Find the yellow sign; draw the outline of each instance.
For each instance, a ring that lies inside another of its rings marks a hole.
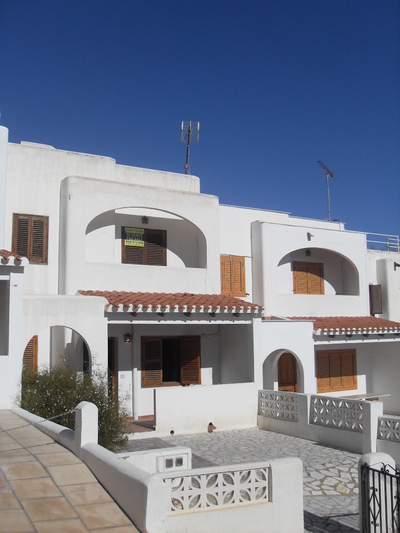
[[[125,230],[125,246],[145,247],[144,246],[144,229],[136,228],[130,228],[126,227]]]

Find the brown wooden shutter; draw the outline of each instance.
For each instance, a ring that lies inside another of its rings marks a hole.
[[[145,235],[145,265],[151,265],[166,266],[166,231],[157,230],[146,230]]]
[[[322,393],[330,391],[330,383],[329,379],[330,375],[329,356],[327,353],[317,352],[316,357],[316,364],[317,386],[317,393]]]
[[[38,366],[38,338],[39,337],[35,336],[31,338],[26,347],[23,356],[23,364],[26,370],[32,370],[33,372],[37,372]]]
[[[29,219],[27,218],[16,215],[14,215],[13,228],[13,251],[22,256],[27,257],[29,256]]]
[[[221,293],[223,294],[241,297],[246,296],[245,279],[245,258],[241,256],[221,256]]]
[[[293,288],[294,294],[324,294],[324,272],[322,263],[298,262],[293,262]]]
[[[342,388],[341,360],[341,353],[332,352],[329,356],[330,376],[330,391],[340,391]]]
[[[162,381],[162,338],[147,339],[142,337],[141,342],[141,369],[142,387],[153,387],[161,385]]]
[[[382,305],[382,286],[380,285],[369,285],[370,305],[370,314],[373,315],[378,314],[382,314],[383,310]]]
[[[31,263],[43,263],[47,264],[48,256],[48,217],[44,216],[25,215],[13,214],[13,236],[12,251],[28,258]]]
[[[200,371],[200,336],[188,336],[180,338],[180,350],[181,372],[181,385],[197,384],[201,384]]]
[[[356,353],[353,349],[349,351],[344,351],[341,355],[342,379],[342,390],[350,390],[357,389],[357,381],[356,358]]]

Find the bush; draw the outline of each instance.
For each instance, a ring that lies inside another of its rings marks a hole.
[[[126,440],[124,429],[124,419],[126,415],[119,406],[116,397],[112,394],[108,394],[108,381],[107,374],[97,374],[90,378],[74,371],[65,366],[57,366],[50,370],[44,369],[35,372],[24,367],[22,374],[21,387],[21,400],[20,404],[22,408],[32,413],[47,419],[55,417],[55,422],[71,429],[75,429],[75,413],[62,414],[74,409],[82,401],[93,402],[98,408],[99,444],[112,451],[120,449]]]

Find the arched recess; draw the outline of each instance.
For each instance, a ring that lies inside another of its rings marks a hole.
[[[120,262],[120,255],[118,243],[120,243],[122,227],[130,227],[144,229],[163,230],[167,231],[167,251],[175,266],[198,268],[207,268],[207,249],[205,236],[199,227],[189,220],[169,211],[141,206],[126,206],[104,212],[93,218],[86,228],[85,235],[85,260],[91,262],[111,263]],[[143,220],[148,220],[144,224]]]
[[[284,275],[279,276],[278,271],[278,279],[282,279],[282,290],[278,291],[292,293],[293,283],[287,283],[287,276],[293,277],[293,262],[304,262],[319,263],[323,265],[323,271],[325,286],[325,294],[329,293],[339,295],[352,295],[357,296],[360,294],[359,279],[359,273],[355,264],[345,256],[337,252],[324,248],[310,247],[294,250],[282,257],[278,264],[279,269]]]
[[[33,335],[25,347],[23,357],[23,362],[26,368],[36,371],[41,367],[51,368],[60,364],[66,364],[68,367],[77,372],[82,372],[86,375],[91,375],[92,367],[92,359],[89,347],[84,338],[76,331],[71,328],[63,326],[52,326],[39,331],[37,334]]]
[[[263,389],[268,390],[280,390],[279,386],[279,362],[281,359],[281,364],[285,359],[289,361],[295,361],[296,371],[296,380],[297,390],[293,390],[292,392],[304,392],[304,370],[301,361],[296,354],[289,350],[283,348],[274,351],[269,354],[264,361],[262,369],[263,373]],[[289,389],[283,388],[281,390],[287,390]]]

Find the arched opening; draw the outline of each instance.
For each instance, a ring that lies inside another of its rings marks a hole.
[[[285,352],[279,357],[278,364],[278,390],[281,391],[298,392],[297,383],[297,367],[296,358],[289,352]]]

